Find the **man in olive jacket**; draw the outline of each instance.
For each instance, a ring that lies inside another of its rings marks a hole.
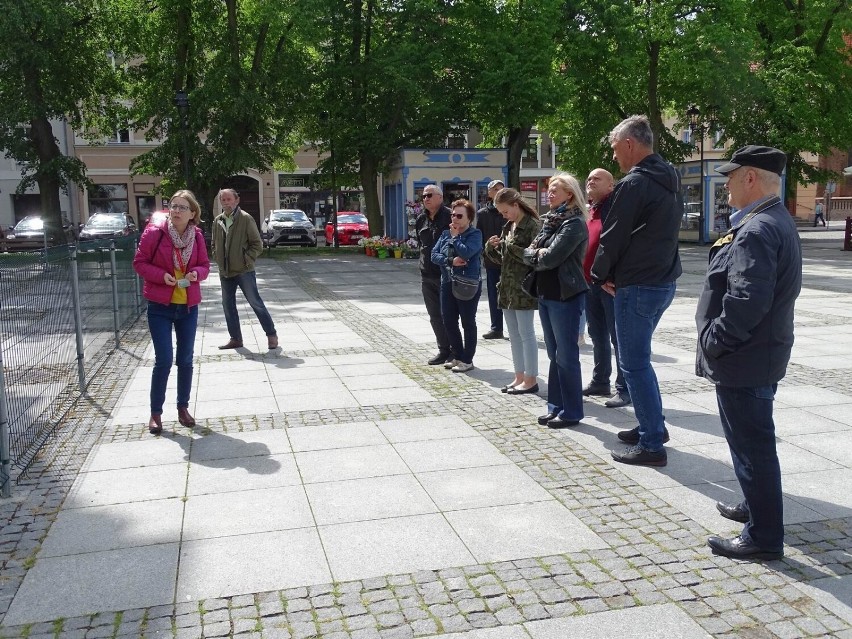
[[[218,193],[223,212],[214,219],[212,235],[213,255],[219,269],[223,308],[230,340],[218,349],[234,349],[244,346],[236,300],[236,291],[238,286],[254,311],[267,337],[269,350],[278,348],[278,339],[274,323],[258,291],[255,272],[255,260],[262,253],[263,245],[257,225],[252,216],[239,208],[239,197],[235,189],[223,189]]]

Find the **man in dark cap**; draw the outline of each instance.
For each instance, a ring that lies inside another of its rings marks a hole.
[[[742,559],[774,559],[782,557],[784,536],[781,477],[776,448],[772,406],[778,381],[784,377],[794,341],[794,305],[801,289],[802,271],[801,247],[795,223],[778,196],[787,157],[778,148],[750,145],[735,151],[730,161],[716,170],[727,177],[728,203],[741,211],[738,223],[711,248],[708,269],[696,313],[698,336],[696,374],[714,382],[721,421],[744,499],[736,505],[719,502],[715,506],[724,517],[746,524],[740,535],[730,540],[712,535],[707,541],[715,554]]]

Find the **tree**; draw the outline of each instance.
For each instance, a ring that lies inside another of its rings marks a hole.
[[[12,0],[3,3],[3,19],[0,23],[0,134],[0,149],[23,166],[18,192],[23,193],[34,184],[38,185],[41,202],[41,211],[48,231],[61,229],[59,189],[67,192],[72,184],[89,185],[85,165],[76,158],[63,155],[52,130],[52,121],[65,119],[72,128],[95,139],[115,131],[121,112],[114,100],[120,88],[120,78],[108,56],[111,48],[108,35],[115,31],[111,15],[101,0]]]
[[[266,169],[291,156],[299,141],[296,106],[307,83],[302,71],[307,67],[302,43],[292,33],[292,12],[299,9],[273,0],[163,0],[154,5],[148,0],[118,0],[126,26],[123,53],[128,63],[133,128],[146,131],[146,139],[162,141],[160,145],[134,159],[133,172],[163,175],[163,190],[185,185],[197,194],[205,212],[210,209],[217,192],[227,178],[253,168]],[[175,102],[177,91],[184,91],[188,100],[184,123]]]

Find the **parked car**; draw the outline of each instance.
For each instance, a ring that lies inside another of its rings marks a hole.
[[[325,231],[326,241],[327,245],[357,245],[360,239],[369,236],[369,227],[367,218],[359,212],[339,211],[337,214],[337,230],[338,234],[337,241],[334,241],[334,222],[333,218],[326,224]]]
[[[266,246],[292,245],[309,246],[317,246],[316,231],[313,224],[304,211],[297,209],[277,209],[270,211],[261,226],[261,234]]]
[[[137,228],[133,218],[126,214],[104,213],[96,213],[90,217],[80,232],[80,240],[104,239],[122,237],[128,236],[136,233]]]
[[[63,228],[61,232],[54,232],[48,235],[45,243],[44,222],[41,215],[31,214],[23,218],[7,233],[5,243],[8,251],[12,252],[31,251],[43,249],[47,246],[54,246],[73,243],[75,238],[73,229],[69,220],[63,216],[62,221]]]

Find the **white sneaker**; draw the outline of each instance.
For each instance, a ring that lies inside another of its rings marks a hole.
[[[451,368],[452,372],[461,373],[470,371],[474,369],[474,365],[471,363],[465,363],[459,361],[456,365]]]
[[[447,369],[451,369],[455,367],[457,365],[461,363],[460,360],[454,359],[452,360],[447,362],[442,366]]]

